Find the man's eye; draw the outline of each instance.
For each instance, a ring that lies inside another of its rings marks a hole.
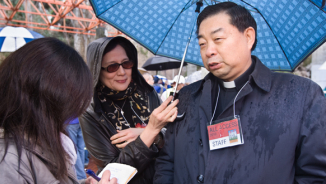
[[[205,43],[199,43],[200,48],[201,47],[205,45]]]
[[[215,42],[216,41],[220,40],[220,38],[215,38]]]

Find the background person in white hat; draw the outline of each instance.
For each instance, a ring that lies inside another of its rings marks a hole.
[[[173,80],[171,86],[173,87],[171,88],[170,88],[163,92],[161,96],[162,101],[164,101],[170,96],[171,92],[174,92],[176,83],[177,83],[178,77],[180,75],[176,75]],[[185,86],[185,79],[181,74],[180,77],[179,84],[178,84],[176,92],[178,92],[181,88]]]

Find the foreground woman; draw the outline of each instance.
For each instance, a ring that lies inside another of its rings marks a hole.
[[[89,152],[96,160],[96,164],[100,172],[107,163],[115,162],[127,164],[137,168],[138,172],[136,176],[129,183],[152,183],[154,172],[154,163],[160,147],[164,143],[162,135],[159,131],[169,122],[173,122],[177,115],[177,110],[176,106],[178,99],[168,106],[168,104],[172,99],[171,97],[161,105],[159,98],[153,87],[149,85],[138,71],[137,51],[133,44],[125,38],[121,37],[113,38],[101,38],[93,42],[88,46],[87,55],[87,63],[90,68],[93,75],[94,89],[93,101],[91,105],[84,114],[80,117],[80,121],[86,146]]]
[[[92,96],[92,81],[90,72],[83,60],[75,50],[57,39],[51,38],[43,38],[30,42],[7,57],[0,65],[0,161],[0,173],[1,183],[65,183],[74,184],[79,183],[76,177],[74,166],[77,158],[75,149],[71,139],[66,135],[64,124],[83,113],[89,104]],[[80,182],[85,183],[97,183],[94,179],[90,178]],[[109,183],[108,174],[107,172],[102,183]]]

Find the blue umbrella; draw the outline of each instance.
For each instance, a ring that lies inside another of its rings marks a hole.
[[[326,38],[326,15],[325,0],[232,0],[232,1],[245,7],[250,10],[257,23],[257,35],[258,41],[257,46],[253,54],[259,57],[264,64],[272,70],[291,71],[324,42]],[[105,21],[142,45],[155,54],[181,60],[187,43],[188,35],[192,35],[185,61],[202,66],[200,51],[195,34],[195,32],[191,32],[194,26],[193,21],[195,14],[196,4],[197,0],[94,0],[90,0],[97,17]],[[209,5],[225,1],[227,0],[211,1],[204,0],[202,9]]]
[[[17,27],[5,26],[7,27],[0,28],[0,52],[13,52],[22,46],[31,41],[38,38],[42,38],[43,37],[42,35],[38,33],[27,29],[22,27]]]

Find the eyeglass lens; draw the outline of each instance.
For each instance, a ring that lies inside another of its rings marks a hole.
[[[124,69],[129,69],[133,67],[133,62],[131,61],[126,61],[120,64],[116,63],[112,64],[107,67],[107,71],[111,73],[117,71],[119,68],[121,64]]]

